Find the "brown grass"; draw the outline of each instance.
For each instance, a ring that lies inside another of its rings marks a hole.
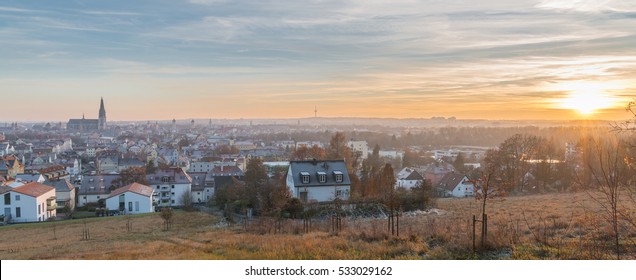
[[[400,218],[400,237],[388,235],[386,220],[372,219],[343,219],[343,231],[332,233],[330,221],[312,221],[312,232],[304,235],[302,221],[285,220],[279,230],[274,229],[274,219],[262,219],[251,223],[247,228],[240,224],[227,228],[217,228],[218,217],[202,213],[175,212],[174,227],[169,231],[164,230],[163,221],[157,213],[130,217],[132,231],[126,229],[128,217],[93,218],[80,220],[6,226],[0,228],[0,259],[270,259],[468,259],[472,258],[495,259],[507,258],[518,259],[610,259],[614,257],[611,245],[611,237],[600,206],[585,193],[512,197],[488,202],[489,232],[487,247],[476,254],[472,254],[471,223],[472,215],[480,215],[480,204],[473,199],[441,199],[436,203],[442,214],[427,214]],[[623,254],[633,259],[636,236],[633,227],[625,226],[623,234]],[[627,203],[626,213],[635,214],[633,202]],[[90,233],[90,240],[83,240],[82,234],[86,228]]]

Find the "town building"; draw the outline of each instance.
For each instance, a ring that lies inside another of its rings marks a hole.
[[[350,187],[351,183],[344,160],[327,160],[323,161],[317,160],[311,160],[309,161],[291,161],[287,174],[286,181],[286,186],[294,198],[298,198],[305,202],[311,201],[322,202],[332,201],[337,198],[343,200],[348,200],[350,196]]]
[[[82,119],[70,119],[67,124],[67,130],[89,131],[100,130],[105,130],[107,127],[106,111],[105,110],[103,98],[102,97],[100,104],[99,115],[98,119],[86,119],[83,115]]]

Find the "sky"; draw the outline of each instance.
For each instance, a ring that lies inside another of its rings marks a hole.
[[[104,99],[109,120],[157,120],[200,118],[312,118],[317,107],[319,117],[362,117],[429,118],[435,116],[454,116],[461,119],[625,119],[631,116],[623,109],[636,94],[636,1],[592,0],[482,0],[478,1],[436,0],[359,0],[231,1],[227,0],[51,1],[5,0],[0,3],[0,96],[5,109],[0,111],[0,121],[65,120],[78,117],[97,118],[100,96]]]

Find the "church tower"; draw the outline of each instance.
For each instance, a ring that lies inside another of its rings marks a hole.
[[[106,113],[105,111],[103,98],[101,98],[101,100],[99,112],[99,119],[98,128],[99,130],[103,130],[106,129]]]

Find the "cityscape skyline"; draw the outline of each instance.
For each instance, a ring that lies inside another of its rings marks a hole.
[[[0,121],[63,121],[83,115],[95,119],[95,100],[103,97],[109,108],[109,121],[169,120],[174,119],[292,119],[313,117],[317,106],[318,117],[405,118],[456,117],[460,119],[525,120],[626,119],[631,116],[623,109],[633,97],[636,87],[636,29],[636,4],[618,1],[526,0],[509,3],[482,1],[478,4],[459,1],[298,1],[293,3],[208,0],[185,1],[138,1],[132,4],[122,1],[64,1],[55,3],[32,1],[6,1],[0,4],[0,60],[0,92],[18,111],[0,110]]]

